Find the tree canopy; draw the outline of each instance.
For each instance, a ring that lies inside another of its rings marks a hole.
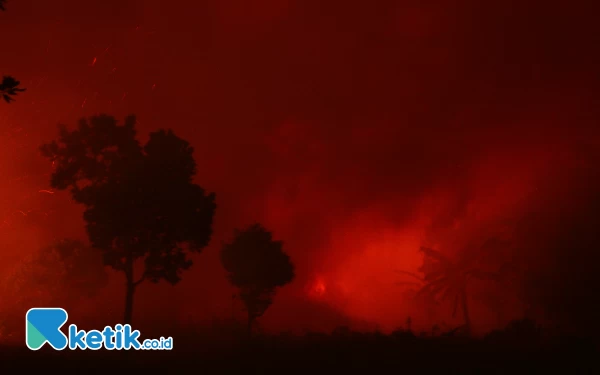
[[[76,130],[69,130],[62,125],[58,139],[41,147],[42,154],[53,162],[55,168],[51,178],[51,187],[60,190],[69,189],[75,201],[85,207],[84,218],[89,239],[94,247],[102,250],[105,264],[125,273],[127,282],[126,323],[131,319],[134,288],[145,279],[155,283],[162,279],[174,285],[180,280],[182,271],[193,265],[188,253],[201,251],[209,242],[212,234],[212,222],[216,207],[214,193],[207,194],[204,189],[192,182],[197,170],[192,148],[188,142],[176,136],[172,131],[161,130],[151,133],[148,142],[142,146],[136,138],[136,120],[134,116],[127,117],[123,125],[119,125],[114,117],[104,115],[81,119]],[[134,277],[134,262],[138,259],[144,259],[144,268],[140,275]]]
[[[273,240],[272,234],[259,224],[255,224],[244,230],[235,230],[233,242],[224,245],[221,251],[221,261],[223,266],[228,273],[228,278],[232,284],[240,290],[240,299],[244,302],[248,315],[248,329],[250,330],[255,319],[263,315],[272,303],[277,287],[281,287],[291,282],[295,276],[294,266],[289,257],[283,250],[283,242]]]

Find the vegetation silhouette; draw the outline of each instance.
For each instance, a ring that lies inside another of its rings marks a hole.
[[[418,336],[409,331],[398,331],[388,335],[376,331],[360,332],[341,327],[329,334],[322,332],[308,332],[302,335],[284,333],[276,335],[255,335],[250,346],[243,340],[213,340],[228,334],[223,325],[216,326],[214,336],[205,332],[182,327],[179,331],[169,331],[178,342],[176,350],[156,352],[144,350],[129,352],[127,357],[116,351],[71,351],[59,353],[43,350],[33,353],[22,346],[0,350],[0,361],[6,358],[4,369],[14,363],[20,371],[27,367],[47,370],[54,367],[81,371],[82,366],[93,366],[95,372],[133,367],[142,371],[147,369],[151,372],[180,373],[198,366],[211,373],[304,374],[308,372],[329,373],[383,373],[397,368],[409,373],[423,373],[492,374],[538,372],[545,370],[560,371],[564,373],[597,373],[598,366],[596,345],[594,341],[567,336],[539,338],[544,334],[531,320],[513,321],[505,329],[495,331],[483,338],[471,338],[448,335]],[[243,329],[238,335],[244,338]]]
[[[102,262],[102,256],[101,252],[91,248],[81,241],[72,239],[62,239],[42,249],[23,261],[14,269],[8,273],[0,286],[2,290],[0,294],[4,301],[0,315],[4,323],[2,333],[11,334],[17,327],[20,333],[22,326],[14,322],[21,322],[26,311],[30,308],[36,306],[60,306],[68,309],[77,305],[87,298],[93,297],[107,284],[108,276]]]
[[[19,87],[20,84],[21,83],[14,78],[10,76],[4,76],[0,84],[0,94],[6,103],[10,103],[14,101],[14,97],[20,92],[24,92],[26,89]]]
[[[0,84],[0,95],[5,102],[8,103],[14,101],[14,97],[20,92],[26,91],[26,88],[19,87],[21,83],[11,76],[4,76]],[[0,0],[0,11],[6,11],[6,0]]]
[[[58,190],[70,189],[74,201],[85,206],[84,218],[88,235],[92,246],[102,251],[105,264],[124,273],[126,281],[124,323],[130,324],[132,320],[134,294],[137,286],[145,280],[152,282],[164,280],[173,285],[178,283],[182,271],[187,269],[193,264],[188,254],[201,251],[208,244],[212,234],[212,223],[216,207],[214,193],[207,194],[204,189],[191,181],[197,170],[192,147],[184,140],[178,137],[171,131],[161,130],[151,133],[148,142],[142,147],[136,138],[136,120],[134,116],[127,117],[123,125],[119,125],[114,117],[104,115],[79,120],[77,129],[70,131],[61,125],[58,139],[41,147],[42,154],[53,162],[55,168],[51,178],[51,186]],[[137,277],[134,273],[136,260],[143,260],[143,271]]]
[[[283,250],[283,241],[274,241],[271,233],[259,224],[254,224],[243,230],[235,230],[232,243],[223,245],[220,255],[222,265],[228,273],[228,279],[235,287],[239,288],[239,295],[245,306],[247,313],[247,326],[248,334],[251,334],[254,321],[262,315],[272,303],[276,292],[276,288],[281,287],[291,282],[295,276],[294,266],[289,257]]]
[[[399,285],[418,285],[419,289],[414,297],[421,300],[430,301],[428,306],[435,306],[434,301],[439,303],[450,300],[452,304],[453,318],[456,314],[459,306],[463,314],[464,324],[462,328],[463,332],[468,335],[471,331],[471,321],[469,311],[469,304],[468,285],[471,279],[490,280],[498,282],[502,282],[502,272],[489,272],[478,268],[478,260],[489,252],[501,247],[507,246],[507,242],[493,238],[486,241],[481,247],[474,249],[466,249],[460,253],[458,261],[453,261],[439,251],[426,247],[421,247],[420,251],[424,253],[423,265],[419,268],[419,272],[423,273],[423,277],[410,272],[399,270],[398,273],[406,275],[418,280],[418,282],[400,282]]]

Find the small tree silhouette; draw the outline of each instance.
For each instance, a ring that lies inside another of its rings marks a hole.
[[[208,243],[212,234],[212,223],[215,209],[214,194],[208,194],[199,186],[191,182],[196,172],[196,164],[192,156],[193,148],[170,131],[161,130],[150,134],[150,140],[142,147],[135,138],[135,117],[129,116],[121,127],[113,117],[102,115],[81,120],[77,129],[72,132],[61,126],[58,140],[42,146],[42,154],[53,162],[55,169],[51,177],[51,187],[60,190],[70,188],[74,200],[85,206],[84,218],[88,235],[93,246],[103,251],[104,263],[125,274],[126,282],[126,293],[124,323],[131,323],[133,311],[133,298],[136,287],[145,280],[156,282],[163,279],[174,285],[180,280],[181,271],[193,265],[187,254],[201,251]],[[139,259],[144,259],[144,269],[140,276],[134,276],[134,262]]]
[[[9,103],[14,100],[14,98],[18,93],[27,90],[18,86],[21,84],[14,78],[10,76],[4,76],[0,84],[0,95],[5,102]],[[0,11],[6,11],[5,5],[7,0],[0,0]]]
[[[255,224],[243,231],[235,230],[233,242],[223,245],[220,256],[222,264],[227,272],[230,282],[240,290],[239,295],[246,308],[248,317],[248,333],[251,334],[253,322],[262,315],[272,303],[277,287],[281,287],[291,282],[295,276],[294,267],[289,257],[283,250],[283,242],[272,240],[272,234],[259,224]]]

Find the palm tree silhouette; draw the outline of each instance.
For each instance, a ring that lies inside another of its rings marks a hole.
[[[413,273],[404,271],[397,271],[398,273],[410,276],[420,282],[412,282],[400,283],[405,284],[419,285],[420,288],[415,297],[429,297],[437,301],[442,302],[450,300],[453,305],[452,314],[455,318],[459,305],[463,315],[464,324],[462,328],[467,335],[471,330],[471,321],[469,311],[468,285],[472,279],[501,281],[501,274],[497,272],[488,272],[478,268],[478,261],[489,251],[501,246],[505,246],[506,242],[494,238],[487,241],[475,251],[467,249],[460,254],[458,260],[453,261],[439,251],[426,247],[421,247],[420,250],[425,256],[423,264],[419,269],[423,277]]]

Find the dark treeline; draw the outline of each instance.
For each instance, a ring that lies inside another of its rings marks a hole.
[[[128,117],[122,126],[111,116],[102,115],[81,120],[74,131],[61,126],[59,139],[41,146],[42,154],[53,162],[54,168],[50,185],[57,190],[70,190],[74,201],[85,206],[84,218],[91,246],[103,254],[103,264],[123,273],[126,281],[126,296],[124,312],[124,323],[132,323],[135,290],[140,283],[165,281],[174,285],[180,281],[183,271],[191,267],[190,253],[199,252],[208,245],[212,232],[213,217],[216,209],[215,196],[192,182],[197,166],[192,156],[193,147],[170,131],[161,130],[150,134],[149,142],[141,146],[136,139],[135,116]],[[239,297],[244,302],[248,315],[248,332],[252,330],[252,323],[263,314],[272,302],[276,289],[292,281],[295,269],[283,248],[283,243],[272,239],[271,233],[259,224],[255,224],[244,230],[235,230],[233,243],[223,245],[222,264],[228,272],[231,283],[240,289]]]
[[[48,369],[53,368],[91,372],[110,371],[116,368],[133,369],[155,373],[169,373],[184,372],[200,367],[207,372],[220,373],[303,374],[307,372],[328,373],[352,373],[357,371],[371,373],[398,371],[427,374],[434,372],[465,374],[494,374],[536,372],[550,370],[568,373],[595,373],[599,367],[596,361],[597,346],[591,341],[567,336],[550,339],[543,337],[543,333],[531,320],[514,321],[506,329],[493,332],[481,339],[469,339],[451,336],[419,337],[409,330],[399,330],[389,335],[378,333],[360,333],[341,327],[330,334],[315,333],[298,336],[287,335],[255,336],[251,342],[243,339],[226,344],[200,339],[197,332],[188,332],[175,335],[178,345],[177,349],[167,352],[155,353],[141,351],[137,352],[117,353],[106,351],[76,351],[60,352],[44,351],[37,353],[36,362],[15,361],[29,358],[31,353],[14,347],[0,352],[0,357],[10,368],[10,364],[18,365],[20,369]]]
[[[56,285],[69,285],[74,300],[93,296],[105,280],[103,267],[109,267],[124,274],[126,295],[123,311],[124,323],[133,322],[135,289],[142,283],[165,281],[175,286],[192,265],[189,254],[201,252],[211,240],[217,197],[191,181],[197,173],[192,146],[169,130],[152,132],[147,143],[142,145],[136,138],[136,119],[131,115],[121,124],[111,116],[99,115],[80,120],[74,130],[61,125],[57,139],[41,147],[42,154],[54,165],[49,184],[56,190],[69,190],[74,202],[85,206],[84,217],[90,246],[71,240],[64,240],[43,250],[41,255],[25,263],[3,285],[19,285],[19,280],[41,278],[53,279],[52,283],[41,280],[36,288],[51,296]],[[594,333],[595,317],[577,311],[597,298],[582,280],[576,295],[565,295],[566,290],[557,285],[552,289],[542,284],[553,278],[546,274],[558,265],[553,260],[547,268],[529,266],[544,263],[523,257],[523,245],[535,249],[547,249],[546,261],[561,253],[554,250],[558,245],[570,246],[575,256],[560,261],[564,264],[585,262],[585,252],[596,248],[585,227],[563,225],[563,230],[555,234],[551,243],[541,233],[554,215],[542,212],[544,219],[526,220],[517,227],[522,233],[509,240],[497,236],[471,242],[455,256],[427,247],[421,247],[424,261],[417,275],[398,268],[398,283],[406,289],[405,298],[410,297],[426,311],[436,310],[441,304],[451,306],[452,316],[461,316],[463,324],[456,327],[434,327],[433,331],[442,334],[447,330],[461,336],[471,336],[471,300],[482,299],[501,315],[503,298],[509,296],[523,304],[523,318],[537,319],[536,309],[541,309],[565,332]],[[221,246],[221,262],[232,285],[240,291],[235,297],[242,301],[247,312],[247,330],[251,332],[256,321],[272,303],[277,289],[293,281],[295,274],[293,262],[285,252],[283,242],[273,239],[270,231],[257,223],[240,230],[233,230],[232,241]],[[572,211],[572,222],[580,222],[581,211]],[[570,242],[563,238],[565,231],[576,234]],[[579,282],[573,275],[563,283],[569,285]],[[50,303],[68,304],[70,299],[46,301]],[[84,277],[75,278],[71,273],[83,271]],[[597,202],[590,187],[589,202]],[[12,320],[4,316],[5,326]],[[570,301],[568,306],[561,301]]]
[[[220,370],[297,371],[319,367],[333,371],[351,368],[371,369],[374,360],[380,368],[399,367],[416,371],[425,370],[477,371],[518,369],[525,361],[538,370],[541,366],[569,369],[588,368],[590,355],[598,345],[586,335],[568,336],[569,329],[546,329],[528,317],[530,309],[525,309],[523,319],[510,322],[504,329],[491,332],[482,339],[471,337],[470,291],[475,283],[484,280],[483,291],[494,299],[499,290],[522,295],[552,311],[553,303],[529,295],[527,289],[510,290],[512,283],[519,280],[523,265],[514,256],[515,246],[505,239],[492,237],[463,249],[457,258],[427,247],[420,248],[425,260],[418,274],[398,270],[400,283],[409,286],[416,304],[428,300],[433,308],[442,303],[451,303],[453,315],[460,314],[464,324],[446,329],[435,327],[425,332],[413,332],[410,317],[405,327],[390,334],[355,332],[342,326],[330,334],[284,335],[274,336],[252,335],[256,321],[273,302],[277,289],[293,281],[295,272],[292,260],[284,251],[284,242],[274,239],[269,231],[259,224],[253,224],[244,229],[234,231],[231,242],[222,245],[221,262],[247,311],[247,327],[233,321],[217,327],[214,336],[193,331],[174,333],[178,351],[164,355],[184,367],[200,361],[206,366]],[[100,115],[81,120],[74,130],[61,126],[57,140],[41,146],[42,154],[55,165],[50,181],[52,188],[70,191],[74,201],[85,206],[84,216],[90,247],[75,241],[62,241],[42,251],[43,261],[32,259],[24,271],[47,277],[58,285],[77,284],[71,295],[75,300],[93,295],[105,280],[102,270],[106,265],[124,274],[126,293],[124,320],[129,323],[133,321],[135,289],[140,283],[165,281],[175,286],[192,265],[189,254],[202,251],[210,241],[217,197],[191,181],[197,171],[190,144],[169,130],[160,130],[150,134],[148,142],[142,146],[136,139],[135,117],[127,117],[122,125],[113,117]],[[161,367],[141,353],[118,359],[122,365]],[[574,317],[564,308],[553,315],[566,324]],[[40,271],[39,264],[54,265],[55,275]],[[69,354],[71,364],[88,357],[84,354]],[[68,305],[68,299],[59,302]],[[569,328],[578,326],[565,324]]]

